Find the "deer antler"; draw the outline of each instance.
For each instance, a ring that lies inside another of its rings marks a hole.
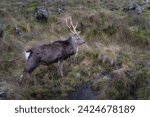
[[[69,30],[74,34],[78,34],[80,33],[76,31],[76,29],[78,24],[77,21],[75,26],[72,21],[72,17],[70,15],[67,19],[66,17],[66,24]],[[69,20],[69,25],[68,23]]]

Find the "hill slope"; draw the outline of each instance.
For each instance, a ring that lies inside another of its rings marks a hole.
[[[0,34],[0,99],[149,99],[150,93],[150,15],[150,4],[145,4],[145,12],[139,15],[132,11],[124,11],[128,4],[128,2],[123,0],[87,0],[83,1],[79,0],[38,0],[2,0],[0,6],[0,33],[2,29],[4,34]],[[23,70],[25,63],[23,54],[24,50],[33,46],[49,43],[53,41],[68,38],[70,32],[67,29],[65,22],[65,18],[71,15],[74,21],[78,21],[78,30],[81,30],[81,36],[86,39],[86,44],[81,47],[77,56],[70,66],[66,60],[64,69],[65,77],[61,79],[57,71],[57,64],[47,66],[39,66],[33,73],[23,84],[23,86],[19,85],[18,81]],[[47,22],[37,22],[33,16],[34,11],[37,6],[45,6],[51,13]],[[60,4],[65,8],[64,13],[60,14],[55,11]],[[22,35],[17,35],[15,31],[16,26],[22,30]],[[133,0],[138,3],[143,3],[143,0]]]

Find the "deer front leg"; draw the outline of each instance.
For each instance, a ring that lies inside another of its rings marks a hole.
[[[59,71],[62,78],[63,78],[63,60],[59,60],[58,63],[59,67]]]
[[[74,58],[70,57],[68,59],[69,66],[73,63],[73,59]]]

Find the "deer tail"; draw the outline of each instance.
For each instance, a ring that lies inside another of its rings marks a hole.
[[[30,48],[28,51],[27,49],[24,53],[26,60],[30,60],[29,59],[32,53],[32,50]]]

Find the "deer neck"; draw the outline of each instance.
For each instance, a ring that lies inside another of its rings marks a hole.
[[[72,48],[75,53],[78,51],[78,45],[75,43],[70,43],[71,48]]]
[[[71,48],[76,50],[77,46],[77,45],[72,39],[72,37],[69,37],[67,40],[69,44],[69,45]]]
[[[69,42],[69,48],[70,48],[69,52],[72,54],[76,54],[76,53],[78,50],[78,45],[72,41],[70,39]]]

